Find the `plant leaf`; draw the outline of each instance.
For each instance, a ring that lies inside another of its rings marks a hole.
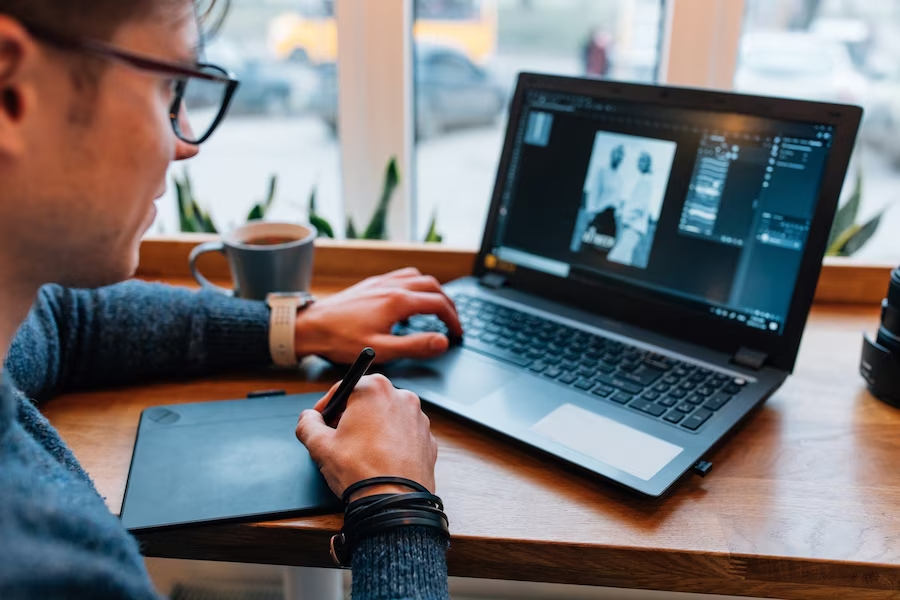
[[[847,229],[840,233],[831,245],[826,249],[826,256],[847,256],[843,253],[843,249],[849,239],[858,232],[862,225],[854,224]]]
[[[394,192],[398,186],[400,180],[396,157],[392,157],[388,163],[385,173],[385,177],[381,197],[371,220],[363,235],[363,239],[376,240],[387,240],[387,221],[389,205]]]
[[[358,239],[358,235],[352,220],[352,218],[348,218],[347,222],[346,233],[346,239]]]
[[[334,233],[330,224],[323,218],[315,214],[310,214],[309,221],[319,231],[319,237],[335,238]]]
[[[176,190],[176,197],[179,220],[179,230],[182,232],[188,233],[192,232],[190,221],[187,214],[186,199],[186,192],[182,183],[177,179],[179,178],[173,176],[173,180]]]
[[[272,206],[276,192],[277,188],[277,174],[272,174],[269,181],[268,193],[266,199],[264,203],[265,213]]]
[[[436,222],[436,212],[432,216],[432,217],[428,232],[427,233],[424,240],[426,242],[437,243],[441,243],[443,240],[443,236],[437,231]]]
[[[255,204],[249,212],[246,220],[260,220],[264,218],[265,214],[265,207],[261,204]]]
[[[316,214],[317,210],[316,203],[317,205],[317,185],[314,185],[310,193],[309,202],[309,207],[308,211],[310,215]]]
[[[863,225],[848,239],[842,249],[843,256],[851,256],[857,252],[873,237],[880,225],[884,211],[882,211]]]
[[[860,205],[862,192],[862,172],[858,169],[853,192],[845,204],[839,208],[835,216],[829,236],[827,247],[832,248],[835,244],[840,236],[850,228],[856,221]]]

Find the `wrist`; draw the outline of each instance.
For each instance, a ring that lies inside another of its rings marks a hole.
[[[298,310],[296,317],[294,336],[294,345],[296,354],[298,358],[315,355],[323,355],[328,351],[327,340],[327,335],[319,325],[316,307],[309,306]]]
[[[311,294],[303,292],[292,292],[288,293],[271,293],[266,297],[266,302],[270,309],[269,345],[273,362],[278,366],[285,367],[293,367],[297,366],[296,337],[296,323],[298,312],[311,304],[315,299]]]
[[[351,503],[366,497],[376,495],[393,494],[402,494],[411,493],[414,491],[408,487],[400,485],[384,484],[385,485],[371,486],[362,489],[350,495],[349,500]]]

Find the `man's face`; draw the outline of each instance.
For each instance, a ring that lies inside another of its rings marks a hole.
[[[167,77],[108,62],[96,83],[77,90],[71,79],[72,64],[60,59],[60,53],[38,44],[34,53],[28,55],[20,84],[23,99],[21,120],[15,133],[21,141],[21,153],[0,158],[0,175],[6,183],[0,193],[6,225],[0,224],[0,252],[27,258],[29,272],[23,275],[36,278],[35,284],[55,282],[74,287],[94,287],[130,278],[137,265],[140,239],[153,222],[156,212],[154,202],[164,191],[166,170],[171,161],[192,157],[197,149],[178,140],[170,125],[169,110],[173,99],[172,82]],[[199,36],[191,2],[187,0],[161,18],[148,18],[124,24],[110,42],[123,50],[169,61],[194,62]]]

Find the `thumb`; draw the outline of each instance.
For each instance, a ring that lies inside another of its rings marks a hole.
[[[336,430],[329,427],[324,421],[322,414],[315,410],[306,410],[301,413],[295,432],[297,438],[308,450],[312,458],[317,464],[321,464],[320,457],[327,453],[327,449]]]
[[[397,336],[389,335],[379,336],[372,345],[375,347],[379,362],[384,362],[400,358],[418,358],[422,359],[435,357],[447,351],[449,344],[448,337],[439,333],[419,333],[403,336]]]

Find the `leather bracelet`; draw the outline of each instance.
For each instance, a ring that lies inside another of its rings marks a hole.
[[[361,539],[392,529],[405,526],[421,526],[436,529],[449,539],[449,525],[446,515],[432,507],[429,511],[420,509],[388,510],[367,518],[360,522],[351,530],[342,529],[341,533],[331,537],[330,553],[336,565],[343,567],[350,566],[352,550]]]
[[[417,499],[412,499],[405,497],[413,494],[402,494],[395,498],[386,498],[380,501],[345,513],[344,529],[350,531],[362,522],[384,512],[395,512],[410,509],[444,516],[443,507],[438,497],[429,495],[430,497],[438,499],[438,504],[423,498],[424,502]]]
[[[421,526],[439,530],[449,539],[449,523],[440,498],[415,481],[399,477],[376,477],[357,482],[347,487],[342,495],[342,502],[345,508],[345,521],[340,533],[331,538],[330,551],[333,560],[339,567],[349,567],[353,547],[363,538],[398,527],[407,526]],[[400,485],[416,491],[408,493],[379,494],[361,498],[351,503],[350,498],[357,492],[363,489],[380,485]]]
[[[350,497],[355,493],[365,488],[381,485],[398,485],[411,488],[418,492],[430,493],[424,486],[412,480],[400,477],[381,476],[362,480],[348,486],[344,491],[342,495],[342,503],[345,508],[350,504]]]

